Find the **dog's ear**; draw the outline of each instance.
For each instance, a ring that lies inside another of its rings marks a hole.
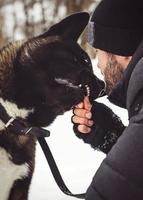
[[[65,39],[69,39],[74,41],[78,41],[77,40],[85,28],[89,20],[89,14],[86,12],[79,12],[81,13],[76,13],[69,16],[63,19],[63,20],[58,23],[54,25],[46,32],[40,36],[40,37],[44,38],[50,36],[60,36],[64,38]]]

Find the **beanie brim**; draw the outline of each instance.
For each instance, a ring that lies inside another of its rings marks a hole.
[[[90,44],[95,48],[100,49],[113,54],[123,56],[132,56],[135,51],[137,48],[143,37],[143,30],[133,29],[133,30],[117,28],[116,29],[111,27],[102,26],[98,24],[91,21],[90,23],[89,21],[88,32],[88,39]]]

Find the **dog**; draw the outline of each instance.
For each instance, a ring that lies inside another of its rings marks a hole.
[[[19,122],[24,123],[29,127],[46,127],[53,122],[56,117],[71,109],[75,105],[82,101],[85,95],[88,95],[90,100],[91,101],[99,96],[100,91],[104,88],[104,83],[94,75],[90,58],[84,50],[79,45],[77,41],[87,24],[89,19],[89,14],[85,12],[77,13],[67,17],[51,27],[48,31],[39,36],[31,38],[26,41],[19,41],[9,44],[0,51],[0,200],[27,200],[29,188],[31,182],[34,166],[36,136],[27,132],[21,133],[13,131],[14,124],[13,123],[15,119]],[[10,120],[5,124],[1,117],[5,115],[10,117]]]

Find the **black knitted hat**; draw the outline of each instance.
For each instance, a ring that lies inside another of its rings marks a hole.
[[[139,0],[135,1],[131,0],[102,0],[96,8],[93,14],[89,23],[89,43],[91,43],[94,47],[114,54],[124,56],[129,56],[133,55],[133,54],[137,48],[143,37],[143,0]]]

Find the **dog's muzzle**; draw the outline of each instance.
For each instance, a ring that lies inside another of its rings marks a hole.
[[[55,78],[55,81],[60,84],[66,85],[68,87],[78,89],[82,89],[84,92],[85,96],[91,97],[90,96],[90,89],[89,85],[86,84],[86,85],[81,84],[77,85],[76,85],[69,81],[65,79]]]
[[[75,89],[79,89],[82,90],[85,96],[91,97],[91,92],[92,94],[91,90],[91,87],[87,84],[80,84],[76,85],[74,84],[70,81],[66,79],[56,78],[55,77],[55,81],[59,84],[64,85],[67,87]],[[103,88],[99,91],[99,95],[98,93],[97,97],[101,97],[101,96],[105,95],[105,88]]]

